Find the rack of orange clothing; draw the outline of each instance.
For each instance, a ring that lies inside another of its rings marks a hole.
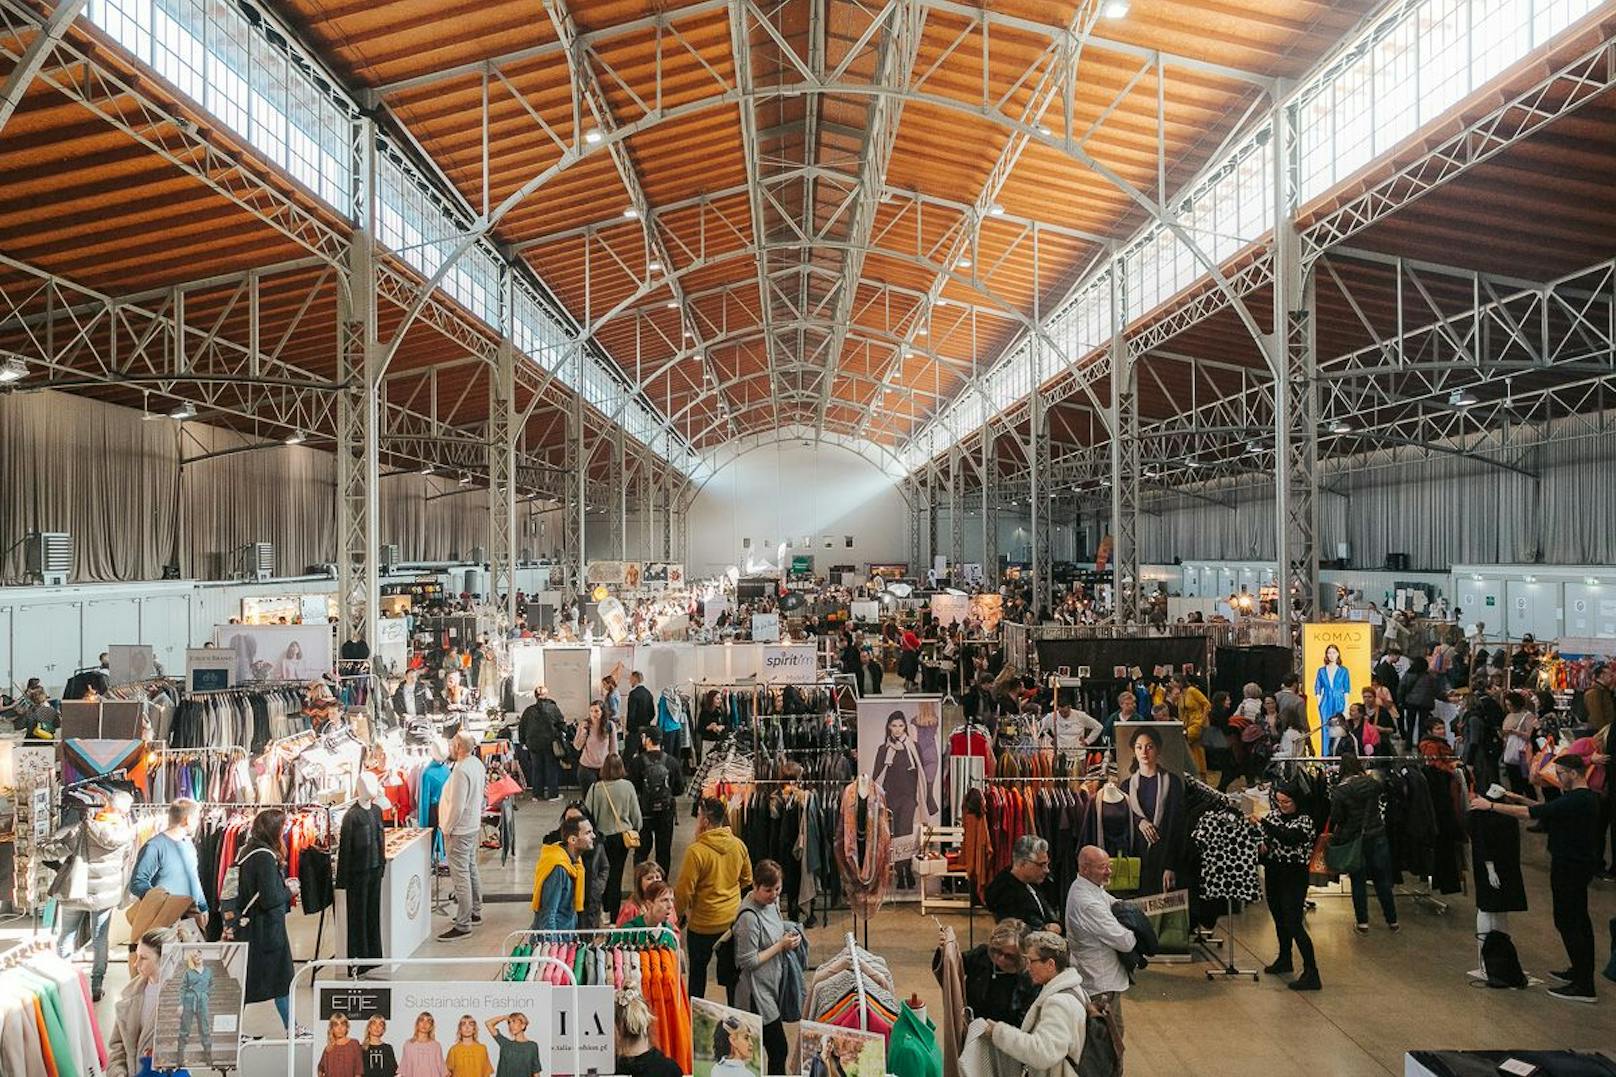
[[[651,1034],[652,1044],[681,1066],[681,1073],[693,1072],[690,1001],[676,934],[670,928],[584,929],[568,931],[519,931],[507,936],[509,959],[500,976],[505,981],[537,981],[564,985],[567,981],[555,964],[522,959],[538,957],[552,958],[572,970],[574,982],[579,986],[604,985],[619,991],[631,988],[641,991],[655,1018]]]

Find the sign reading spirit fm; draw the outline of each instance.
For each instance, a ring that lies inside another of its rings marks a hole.
[[[767,683],[811,684],[817,681],[818,663],[817,648],[811,645],[764,645],[761,652],[762,680]]]
[[[364,1034],[367,1022],[378,1016],[387,1023],[383,1038],[401,1057],[404,1044],[417,1034],[435,1041],[445,1052],[456,1043],[459,1022],[467,1016],[475,1020],[478,1038],[496,1067],[500,1052],[515,1049],[511,1017],[520,1016],[526,1023],[524,1038],[538,1045],[543,1073],[611,1073],[615,1067],[614,990],[603,984],[574,988],[535,982],[471,981],[465,982],[345,981],[315,983],[318,1019],[325,1024],[336,1014],[347,1016],[356,1039]],[[486,1035],[486,1021],[499,1018],[499,1039]],[[575,1044],[579,1053],[576,1071],[572,1060]]]

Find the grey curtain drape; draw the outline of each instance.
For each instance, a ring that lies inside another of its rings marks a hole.
[[[1444,571],[1456,563],[1606,564],[1616,560],[1616,483],[1609,478],[1616,459],[1616,431],[1588,434],[1599,418],[1579,417],[1529,429],[1493,439],[1496,455],[1522,467],[1527,474],[1459,456],[1437,456],[1369,470],[1353,470],[1353,460],[1333,461],[1320,492],[1320,557],[1335,558],[1339,542],[1349,544],[1352,563],[1365,567],[1381,567],[1390,553],[1407,553],[1412,570]],[[1233,509],[1175,495],[1149,504],[1140,522],[1142,559],[1150,564],[1186,560],[1266,560],[1275,557],[1274,501],[1271,486],[1207,492],[1233,502]]]
[[[40,392],[0,395],[0,551],[0,579],[21,579],[21,540],[28,531],[70,531],[75,541],[75,579],[89,581],[157,579],[173,545],[176,519],[176,478],[181,449],[177,425],[168,419],[143,421],[137,411],[63,393]],[[336,560],[335,457],[322,449],[274,444],[253,450],[187,464],[177,501],[183,575],[193,578],[219,578],[229,573],[231,552],[251,542],[268,541],[275,545],[278,575],[298,575],[310,564]],[[481,488],[458,489],[454,480],[408,473],[384,475],[381,484],[381,542],[396,542],[404,560],[445,560],[466,555],[489,540],[487,492]],[[183,436],[186,459],[251,443],[240,434],[187,422]]]

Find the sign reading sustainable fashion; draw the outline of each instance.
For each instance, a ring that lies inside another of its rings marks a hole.
[[[371,1021],[380,1019],[380,1039],[392,1046],[401,1072],[472,1073],[510,1072],[531,1073],[608,1073],[615,1066],[614,1003],[612,986],[599,985],[574,988],[531,982],[323,981],[315,985],[318,1019],[323,1027],[316,1032],[316,1043],[329,1042],[325,1034],[341,1015],[354,1039],[362,1039]]]
[[[817,648],[811,645],[765,645],[762,649],[762,680],[771,683],[789,683],[800,684],[813,683],[817,678]]]
[[[1363,689],[1371,685],[1373,627],[1369,624],[1360,622],[1307,623],[1303,627],[1303,690],[1306,694],[1310,735],[1314,749],[1327,749],[1328,745],[1320,743],[1329,719],[1337,714],[1344,715],[1353,702],[1358,702]]]

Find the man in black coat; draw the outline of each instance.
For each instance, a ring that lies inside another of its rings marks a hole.
[[[534,689],[535,701],[523,711],[518,723],[519,759],[535,800],[551,800],[559,796],[560,762],[554,750],[554,744],[564,724],[564,719],[555,701],[549,697],[545,686],[541,684]]]
[[[1028,834],[1018,837],[1013,847],[1011,866],[998,874],[985,889],[983,896],[986,905],[996,921],[1014,917],[1028,925],[1029,929],[1064,933],[1064,914],[1062,906],[1049,895],[1047,884],[1051,862],[1048,841],[1035,835]]]
[[[393,697],[393,708],[396,718],[402,723],[415,716],[425,715],[431,712],[432,706],[430,690],[419,681],[419,671],[412,668],[405,671],[403,679],[395,690]]]
[[[626,701],[626,721],[623,751],[625,756],[630,756],[639,750],[641,734],[646,730],[657,726],[656,704],[652,692],[643,684],[643,673],[634,670],[630,675],[631,690]]]

